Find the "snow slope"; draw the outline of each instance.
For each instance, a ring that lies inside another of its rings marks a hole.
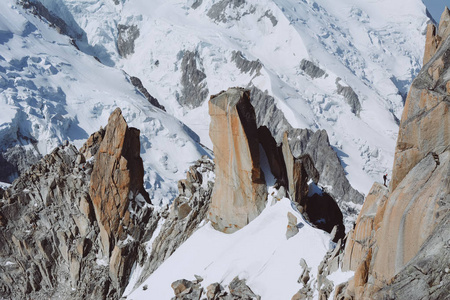
[[[80,44],[85,51],[96,55],[105,63],[124,69],[127,73],[139,77],[148,91],[167,108],[169,113],[183,121],[199,135],[203,144],[211,146],[208,134],[209,119],[206,100],[199,108],[182,107],[177,100],[183,93],[181,62],[186,51],[196,52],[196,67],[206,75],[205,82],[210,95],[233,86],[245,86],[252,84],[274,96],[292,126],[313,129],[326,129],[342,161],[351,184],[362,192],[367,193],[373,183],[392,167],[393,151],[398,130],[396,119],[400,118],[403,102],[412,79],[421,67],[423,51],[424,32],[427,21],[425,6],[420,0],[385,0],[373,2],[350,0],[331,1],[321,0],[270,0],[256,1],[208,0],[200,1],[158,0],[152,1],[140,0],[120,1],[115,6],[111,0],[89,1],[62,0],[58,1],[42,0],[43,3],[83,34],[85,38]],[[117,45],[119,24],[138,27],[139,36],[134,43],[134,53],[124,58],[118,56]],[[338,94],[336,82],[340,78],[340,85],[352,87],[363,107],[359,116],[352,113],[343,96]],[[242,72],[232,59],[233,51],[241,51],[245,58],[252,61],[258,60],[264,65],[259,74]],[[307,59],[326,71],[326,76],[313,79],[300,69],[301,59]]]
[[[209,284],[218,282],[225,286],[229,284],[235,276],[246,280],[247,285],[264,300],[289,299],[303,286],[296,281],[302,272],[302,268],[299,263],[302,257],[311,269],[311,278],[314,283],[317,277],[317,268],[329,247],[330,238],[328,233],[311,227],[303,221],[299,213],[292,208],[290,200],[286,198],[276,201],[271,207],[272,197],[269,197],[268,205],[261,215],[244,228],[232,234],[225,234],[217,231],[208,223],[199,229],[137,289],[129,295],[125,294],[128,299],[170,299],[175,295],[170,284],[179,279],[195,280],[194,275],[200,275],[204,280],[200,283],[205,290]],[[285,235],[288,222],[287,212],[294,214],[304,225],[295,236],[287,240]],[[346,273],[336,272],[336,283],[352,276],[353,272]],[[148,286],[144,291],[143,286]]]
[[[173,117],[152,106],[130,83],[128,77],[123,71],[103,65],[92,57],[81,52],[71,45],[68,37],[59,34],[47,24],[16,6],[9,0],[0,2],[0,105],[2,109],[0,116],[0,144],[5,145],[18,141],[27,147],[33,148],[44,156],[66,139],[80,147],[91,133],[106,125],[109,115],[116,107],[120,107],[129,125],[141,129],[141,154],[143,158],[145,171],[145,185],[155,203],[167,203],[172,200],[177,192],[176,185],[177,181],[185,176],[185,172],[190,164],[206,153],[197,142],[199,138],[182,123]]]

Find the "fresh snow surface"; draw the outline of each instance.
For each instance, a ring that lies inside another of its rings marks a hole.
[[[172,116],[152,106],[131,84],[123,71],[103,65],[90,56],[79,51],[71,45],[68,37],[59,34],[46,23],[15,5],[13,0],[0,1],[0,106],[2,110],[0,117],[0,146],[7,146],[18,141],[27,148],[32,146],[44,156],[65,140],[69,140],[79,148],[91,134],[107,124],[109,116],[115,108],[120,107],[129,126],[137,127],[141,132],[141,155],[144,161],[145,175],[145,188],[149,191],[154,204],[169,203],[177,194],[177,181],[185,176],[185,172],[191,164],[201,156],[207,153],[198,143],[199,138],[181,122]]]
[[[390,0],[370,1],[348,0],[331,1],[327,0],[249,0],[240,2],[223,0],[184,1],[174,0],[127,0],[114,5],[112,0],[64,0],[58,1],[40,0],[84,37],[78,43],[83,51],[98,56],[106,65],[112,65],[140,78],[148,91],[166,107],[169,113],[180,119],[196,132],[203,144],[211,148],[208,132],[207,97],[201,107],[192,109],[180,106],[176,99],[183,93],[181,61],[185,50],[198,53],[197,68],[205,73],[209,95],[215,94],[230,87],[254,85],[275,97],[278,108],[282,109],[292,126],[316,130],[326,129],[353,186],[366,194],[375,180],[381,181],[382,174],[391,171],[398,127],[394,118],[400,118],[404,99],[414,76],[421,70],[425,27],[428,20],[425,7],[421,0]],[[135,53],[122,59],[117,52],[117,24],[138,26],[140,32],[135,44]],[[359,117],[352,114],[343,96],[337,94],[336,81],[339,77],[341,85],[353,87],[363,108]],[[241,51],[247,60],[259,60],[264,66],[259,74],[241,72],[231,59],[233,51]],[[299,68],[302,59],[310,60],[327,72],[322,78],[312,79]],[[221,20],[213,20],[208,15],[211,10],[221,5],[226,8],[220,14]],[[196,9],[192,8],[193,3],[202,3]]]
[[[292,208],[291,201],[285,197],[278,202],[270,195],[267,207],[260,215],[246,226],[233,234],[227,234],[217,231],[208,223],[201,227],[185,242],[139,287],[130,294],[123,294],[129,299],[135,300],[144,299],[170,299],[175,296],[170,284],[179,279],[195,280],[194,275],[198,275],[205,279],[200,283],[205,290],[209,284],[218,282],[226,287],[237,275],[241,279],[245,279],[248,286],[265,300],[289,299],[302,287],[297,281],[302,272],[302,268],[299,264],[301,258],[305,259],[311,271],[311,280],[315,282],[317,275],[317,267],[329,249],[330,237],[328,233],[314,228],[305,223],[300,214]],[[286,232],[288,223],[287,212],[292,213],[297,217],[297,221],[305,224],[294,237],[286,240]],[[269,189],[270,194],[275,194],[277,190]],[[337,280],[342,280],[342,276],[337,276]],[[146,291],[142,288],[147,285]]]

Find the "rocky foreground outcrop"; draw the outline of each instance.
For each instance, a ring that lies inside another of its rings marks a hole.
[[[448,267],[450,263],[450,116],[450,79],[448,75],[450,71],[450,36],[443,42],[442,37],[447,36],[450,14],[446,8],[441,21],[438,49],[423,68],[413,83],[407,98],[400,126],[391,184],[389,191],[379,184],[375,184],[365,202],[354,230],[350,234],[346,245],[343,268],[355,271],[355,277],[344,286],[337,287],[335,299],[448,299],[450,288],[450,272]],[[437,36],[427,35],[426,56],[430,45]]]
[[[142,188],[143,167],[139,154],[139,131],[128,127],[118,108],[110,117],[106,130],[93,134],[82,150],[94,157],[86,162],[84,154],[80,153],[74,146],[67,144],[57,148],[19,177],[6,191],[0,201],[0,297],[5,298],[23,299],[27,298],[40,299],[58,298],[89,299],[119,298],[128,282],[128,276],[134,263],[145,255],[139,247],[147,231],[145,225],[153,215],[153,208],[148,204],[149,200]]]

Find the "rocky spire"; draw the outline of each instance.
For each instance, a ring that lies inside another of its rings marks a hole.
[[[209,218],[216,229],[224,232],[231,233],[241,228],[258,216],[265,206],[267,195],[265,179],[259,161],[260,157],[254,108],[250,103],[250,94],[248,90],[232,88],[227,91],[211,97],[209,104],[209,112],[211,116],[210,135],[214,147],[216,170],[216,183],[214,187],[209,214]]]
[[[433,24],[427,24],[426,41],[423,62],[424,66],[435,54],[437,50],[450,34],[450,13],[449,8],[445,7],[440,19],[439,27],[438,28]]]

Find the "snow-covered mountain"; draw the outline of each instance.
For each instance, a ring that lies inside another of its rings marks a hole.
[[[176,118],[152,106],[144,96],[130,83],[130,78],[124,71],[103,65],[91,56],[79,51],[72,45],[69,37],[60,34],[46,22],[40,20],[20,6],[15,6],[12,1],[5,1],[1,4],[0,25],[0,97],[2,112],[0,119],[0,135],[2,151],[6,149],[13,153],[19,145],[37,155],[45,155],[66,139],[80,147],[91,133],[106,125],[108,117],[116,107],[121,107],[128,122],[142,131],[141,154],[144,158],[146,173],[145,178],[146,186],[156,203],[163,201],[167,202],[176,196],[176,182],[183,177],[189,165],[207,152],[198,144],[198,137]],[[19,155],[18,160],[25,159]]]
[[[367,3],[354,0],[336,1],[186,1],[103,1],[43,0],[42,4],[53,14],[65,22],[65,31],[73,37],[77,45],[83,52],[97,57],[103,64],[140,78],[145,88],[165,106],[169,113],[182,121],[198,134],[204,145],[211,146],[208,134],[209,120],[206,103],[209,96],[229,87],[253,85],[275,97],[277,107],[282,110],[293,127],[314,129],[326,129],[344,165],[350,181],[360,192],[367,193],[373,181],[391,168],[398,121],[410,82],[421,66],[423,45],[425,26],[428,20],[422,1],[381,1]],[[83,89],[101,92],[114,89],[100,86],[105,76],[86,70],[97,62],[70,64],[75,68],[82,64],[84,70],[97,78],[86,80],[99,87]],[[77,108],[67,118],[77,118],[80,127],[86,123]],[[59,134],[58,139],[77,140],[76,132]],[[173,169],[175,164],[167,155],[161,155],[159,159]],[[16,53],[18,61],[27,55]],[[59,86],[63,93],[70,96],[70,92]],[[118,86],[109,79],[109,83],[113,88]],[[59,84],[53,85],[56,95]],[[45,153],[44,147],[40,146],[41,154]],[[100,65],[98,69],[110,69]]]
[[[421,1],[379,1],[371,3],[350,0],[334,1],[157,1],[114,1],[49,1],[41,1],[51,11],[60,17],[82,37],[79,46],[86,52],[95,55],[104,63],[124,70],[129,74],[141,78],[144,85],[172,114],[184,122],[200,136],[203,144],[211,146],[208,135],[209,119],[206,112],[206,100],[212,95],[231,86],[253,85],[275,97],[277,105],[295,128],[326,129],[346,168],[351,184],[366,194],[373,181],[391,168],[394,142],[396,138],[398,121],[410,82],[420,68],[423,54],[420,45],[424,44],[424,32],[427,21],[425,7]],[[310,61],[326,73],[310,74],[302,60]],[[257,61],[252,68],[244,67],[246,61]],[[360,102],[348,105],[346,101]]]
[[[119,106],[129,125],[141,130],[141,154],[144,164],[144,186],[156,207],[171,203],[178,194],[177,184],[191,164],[203,155],[213,156],[209,129],[208,98],[232,86],[255,87],[273,97],[276,105],[293,128],[325,129],[353,187],[366,195],[373,182],[391,170],[399,121],[409,86],[421,67],[427,22],[426,9],[420,0],[382,0],[374,2],[351,0],[330,1],[322,0],[190,0],[186,1],[166,0],[99,0],[5,0],[0,3],[0,147],[1,181],[11,181],[29,165],[66,140],[80,147],[89,136],[107,123],[108,116]],[[145,282],[136,264],[132,271],[132,279],[125,294],[136,300],[150,295],[164,299],[171,296],[170,283],[182,277],[204,276],[204,287],[213,282],[228,284],[238,274],[264,299],[275,299],[280,295],[289,297],[301,287],[296,281],[304,268],[297,263],[303,257],[311,270],[312,283],[317,284],[317,268],[329,247],[330,236],[306,223],[300,234],[289,240],[285,238],[286,213],[290,213],[301,219],[301,214],[291,207],[288,199],[282,198],[275,206],[268,206],[254,221],[233,235],[214,231],[210,224],[204,224],[167,260]],[[275,279],[282,280],[282,294],[269,286]],[[334,284],[347,280],[351,274],[337,272]],[[146,246],[148,251],[162,226],[161,221]],[[165,111],[150,104],[147,93],[165,107]],[[140,79],[142,87],[135,87],[135,77]],[[265,121],[270,128],[272,115]]]

